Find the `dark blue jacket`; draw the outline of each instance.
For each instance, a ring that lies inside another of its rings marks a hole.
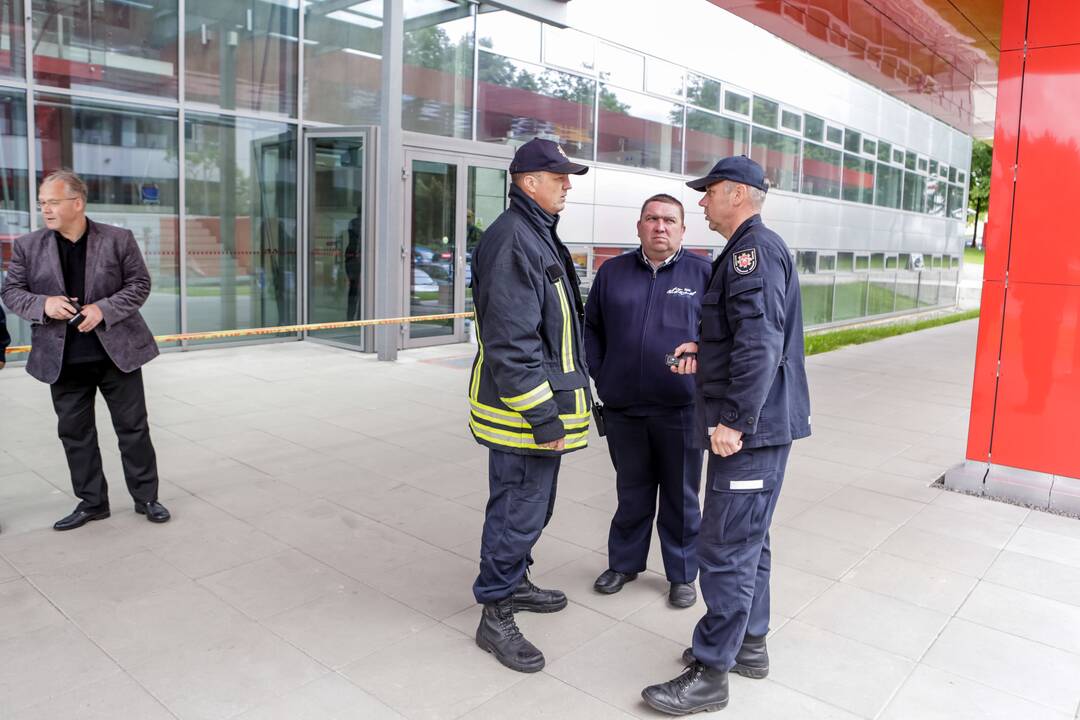
[[[582,310],[578,281],[571,255],[557,235],[558,217],[547,213],[515,185],[509,190],[510,205],[485,232],[472,254],[472,278],[478,350],[470,375],[470,428],[478,443],[501,451],[529,455],[556,455],[582,448],[587,444],[590,409],[587,371],[581,338]],[[565,451],[557,451],[539,446],[564,437]]]
[[[697,373],[698,391],[696,435],[707,448],[709,429],[719,424],[743,432],[743,448],[783,445],[810,434],[810,408],[805,366],[801,298],[797,274],[787,244],[775,233],[764,226],[759,215],[752,216],[736,230],[713,265],[711,280],[702,301],[701,330]]]
[[[10,345],[11,339],[6,326],[6,320],[4,311],[2,307],[0,307],[0,362],[5,362],[5,350]]]
[[[647,414],[692,403],[694,398],[694,378],[671,373],[664,357],[682,343],[697,340],[701,300],[711,272],[709,260],[681,249],[666,264],[654,271],[639,248],[605,262],[597,272],[586,305],[585,344],[590,373],[595,380],[600,400],[608,406],[635,414]]]

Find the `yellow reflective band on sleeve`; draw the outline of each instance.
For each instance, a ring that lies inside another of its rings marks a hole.
[[[572,333],[572,323],[569,303],[562,279],[558,279],[554,284],[559,297],[563,321],[561,349],[563,373],[568,373],[574,371]]]
[[[535,443],[532,433],[514,433],[485,426],[471,419],[470,427],[476,436],[495,444],[517,449],[550,450]],[[581,448],[587,446],[588,432],[567,433],[564,438],[566,450]]]
[[[553,392],[547,380],[530,391],[514,397],[500,397],[500,400],[511,409],[520,412],[530,409],[554,397]]]
[[[531,428],[529,424],[520,413],[505,410],[486,405],[474,400],[470,403],[473,416],[479,420],[514,428]],[[558,415],[566,429],[588,427],[590,417],[588,411],[573,413],[567,413]]]
[[[587,404],[585,398],[584,389],[580,389],[575,390],[575,414],[587,413]]]

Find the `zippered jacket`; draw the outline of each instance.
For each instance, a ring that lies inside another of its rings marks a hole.
[[[590,403],[582,337],[583,311],[578,281],[570,253],[557,236],[558,217],[545,212],[517,186],[510,187],[510,207],[487,229],[472,254],[472,279],[478,347],[469,382],[470,428],[478,443],[502,451],[530,455],[556,455],[562,453],[539,445],[565,437],[565,453],[587,445]]]
[[[605,262],[596,273],[586,305],[585,345],[590,372],[595,381],[599,398],[606,406],[638,415],[656,414],[691,404],[694,400],[694,376],[674,374],[665,362],[665,356],[681,344],[698,340],[701,302],[711,274],[711,265],[707,259],[682,248],[655,270],[638,248]]]

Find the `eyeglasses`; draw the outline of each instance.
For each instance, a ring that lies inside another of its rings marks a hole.
[[[77,199],[78,196],[73,196],[57,199],[52,199],[43,201],[39,200],[36,204],[39,210],[46,207],[55,208],[59,206],[63,202],[69,200]]]

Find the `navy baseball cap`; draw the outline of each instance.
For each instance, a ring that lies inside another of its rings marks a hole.
[[[577,163],[571,162],[560,146],[552,141],[539,138],[534,138],[518,148],[511,163],[509,170],[510,174],[543,171],[559,174],[569,174],[580,175],[588,172],[589,167]]]
[[[689,181],[685,184],[694,190],[703,191],[709,186],[722,180],[726,180],[747,185],[758,189],[767,192],[768,184],[761,166],[756,162],[744,155],[726,157],[717,162],[706,176]]]

